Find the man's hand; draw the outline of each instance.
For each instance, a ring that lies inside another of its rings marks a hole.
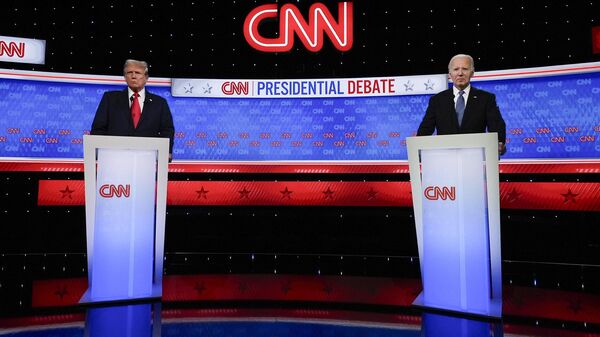
[[[506,153],[506,147],[504,143],[500,142],[498,144],[498,149],[499,155],[502,155]]]

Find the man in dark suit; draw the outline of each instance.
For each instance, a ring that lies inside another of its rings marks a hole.
[[[91,135],[135,136],[146,137],[162,137],[170,139],[169,158],[171,161],[174,136],[174,128],[172,114],[165,99],[149,92],[144,88],[149,76],[147,62],[128,59],[124,65],[124,76],[129,88],[119,91],[111,91],[104,93],[95,115],[91,129]]]
[[[506,126],[495,100],[495,95],[491,93],[478,89],[470,85],[470,80],[474,73],[474,62],[471,56],[463,54],[455,55],[450,61],[448,68],[450,77],[453,83],[453,88],[441,92],[431,97],[426,113],[417,131],[417,136],[432,135],[436,129],[438,135],[473,133],[498,132],[498,150],[501,155],[505,153]]]

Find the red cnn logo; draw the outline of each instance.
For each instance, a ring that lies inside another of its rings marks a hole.
[[[304,19],[296,6],[292,4],[284,4],[278,14],[277,4],[268,4],[257,7],[248,14],[244,23],[244,35],[247,41],[254,49],[267,52],[287,52],[293,48],[295,33],[310,52],[317,52],[323,48],[323,32],[325,32],[333,44],[335,48],[341,51],[347,51],[351,49],[353,42],[353,19],[351,2],[339,2],[338,7],[338,22],[336,22],[326,6],[321,3],[315,3],[309,8],[310,15],[308,24]],[[262,36],[258,30],[258,27],[262,21],[271,18],[276,18],[279,14],[279,38],[267,38]]]
[[[221,88],[222,92],[226,95],[242,95],[240,94],[248,95],[249,82],[235,82],[227,81],[222,84]]]
[[[20,43],[10,42],[8,44],[4,41],[0,41],[0,56],[4,55],[5,54],[10,57],[12,57],[16,54],[19,58],[23,58],[25,54],[25,43],[21,42]]]
[[[446,187],[430,186],[424,189],[424,193],[425,197],[429,200],[440,200],[438,199],[445,200],[449,199],[452,200],[456,200],[455,187]]]
[[[105,184],[100,187],[99,192],[102,197],[107,198],[117,197],[118,198],[123,197],[121,196],[128,198],[130,195],[130,184],[122,185]]]

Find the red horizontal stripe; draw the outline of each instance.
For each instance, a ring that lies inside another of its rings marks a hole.
[[[252,321],[261,319],[284,318],[289,321],[320,320],[324,323],[341,323],[346,324],[350,321],[356,322],[360,325],[370,325],[374,323],[385,324],[394,324],[413,325],[416,329],[422,318],[415,315],[377,312],[353,311],[322,308],[307,308],[297,309],[275,308],[233,308],[229,307],[219,308],[205,308],[199,307],[167,309],[163,307],[161,311],[162,324],[169,323],[173,320],[183,321],[191,319],[199,323],[203,320],[213,320],[217,318],[221,320],[239,320],[240,318]],[[1,328],[22,327],[30,328],[36,326],[53,324],[78,323],[83,327],[85,319],[85,312],[75,314],[62,314],[50,315],[0,318],[0,324]],[[60,326],[52,326],[45,329],[60,328]]]
[[[377,182],[363,181],[357,182],[319,181],[168,181],[167,204],[180,206],[187,205],[212,205],[242,206],[251,205],[288,206],[375,206],[412,207],[412,196],[409,182]],[[500,182],[501,209],[561,210],[576,211],[600,211],[600,183],[558,182]],[[80,180],[39,180],[38,206],[81,206],[85,205],[84,182]]]
[[[32,78],[33,80],[37,79],[46,80],[64,80],[75,83],[82,81],[87,81],[96,82],[99,84],[107,82],[110,83],[127,84],[124,78],[117,76],[95,77],[92,75],[74,75],[54,73],[49,73],[53,75],[43,75],[46,73],[40,72],[26,72],[12,71],[8,72],[0,71],[0,76],[6,76],[6,78],[23,77]],[[148,85],[156,84],[171,85],[171,79],[162,80],[154,79],[148,79]]]
[[[172,302],[194,300],[200,301],[215,300],[264,300],[287,301],[316,301],[366,303],[388,305],[409,306],[414,299],[414,294],[420,290],[421,286],[419,281],[414,279],[402,280],[350,276],[342,277],[337,276],[281,275],[274,277],[270,275],[200,275],[186,276],[182,275],[165,278],[163,300]],[[393,292],[395,296],[388,296]]]
[[[305,162],[301,163],[271,162],[176,162],[169,164],[169,173],[258,173],[262,174],[279,173],[316,174],[409,174],[407,161],[389,162],[361,162],[325,163]],[[600,160],[558,160],[554,161],[544,160],[530,160],[528,161],[517,161],[501,162],[499,166],[500,174],[600,174]],[[74,161],[0,160],[0,171],[15,172],[83,172],[83,161]]]
[[[499,171],[502,174],[596,174],[600,173],[600,161],[579,161],[575,160],[569,161],[556,161],[534,160],[529,161],[500,162]]]
[[[88,287],[88,283],[86,278],[78,278],[76,279],[63,279],[41,280],[34,280],[32,286],[32,307],[59,307],[77,304]]]
[[[411,200],[409,182],[317,182],[313,181],[293,182],[260,182],[238,181],[233,182],[211,181],[186,182],[180,181],[169,181],[167,201],[169,205],[257,205],[300,206],[308,205],[317,206],[403,206],[407,207],[411,205]]]
[[[85,206],[85,186],[83,180],[40,180],[38,190],[38,206]]]
[[[501,208],[508,209],[556,210],[589,211],[600,211],[600,183],[554,182],[550,183],[528,182],[506,182],[501,184]]]
[[[167,302],[240,300],[257,301],[308,301],[315,302],[390,305],[404,307],[409,306],[421,289],[421,282],[417,279],[384,278],[378,277],[290,275],[278,275],[260,274],[250,275],[232,274],[222,275],[210,274],[208,275],[172,275],[164,277],[162,301]],[[600,296],[596,294],[524,287],[505,285],[503,300],[503,312],[507,315],[565,320],[579,322],[600,323]],[[71,279],[43,280],[33,281],[32,304],[33,308],[77,305],[79,299],[87,287],[87,280],[83,278]],[[227,316],[233,312],[215,309],[214,313]]]
[[[168,205],[228,205],[232,206],[259,205],[304,206],[308,205],[321,206],[395,206],[410,207],[411,201],[409,182],[310,182],[232,181],[169,181],[168,186],[167,201]],[[84,182],[80,180],[39,180],[38,206],[61,206],[76,205],[83,206],[85,202]]]
[[[301,276],[297,275],[293,276],[282,275],[274,277],[270,275],[259,274],[255,275],[171,275],[164,278],[162,300],[168,302],[188,301],[259,300],[282,301],[318,301],[364,303],[406,306],[410,305],[421,288],[420,281],[413,279],[400,279],[347,276],[322,276],[316,277],[308,275]],[[58,279],[33,281],[32,294],[32,307],[56,307],[76,305],[88,286],[86,277],[74,279]],[[389,296],[389,292],[393,292],[395,296]]]

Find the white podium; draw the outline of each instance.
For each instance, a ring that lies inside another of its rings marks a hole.
[[[158,298],[162,297],[162,282],[166,205],[167,175],[169,140],[165,138],[98,136],[84,135],[84,162],[88,272],[88,288],[79,303],[123,301]]]
[[[423,290],[412,305],[496,318],[502,317],[502,288],[501,263],[500,214],[498,159],[498,141],[496,133],[415,137],[407,137],[409,166]]]

